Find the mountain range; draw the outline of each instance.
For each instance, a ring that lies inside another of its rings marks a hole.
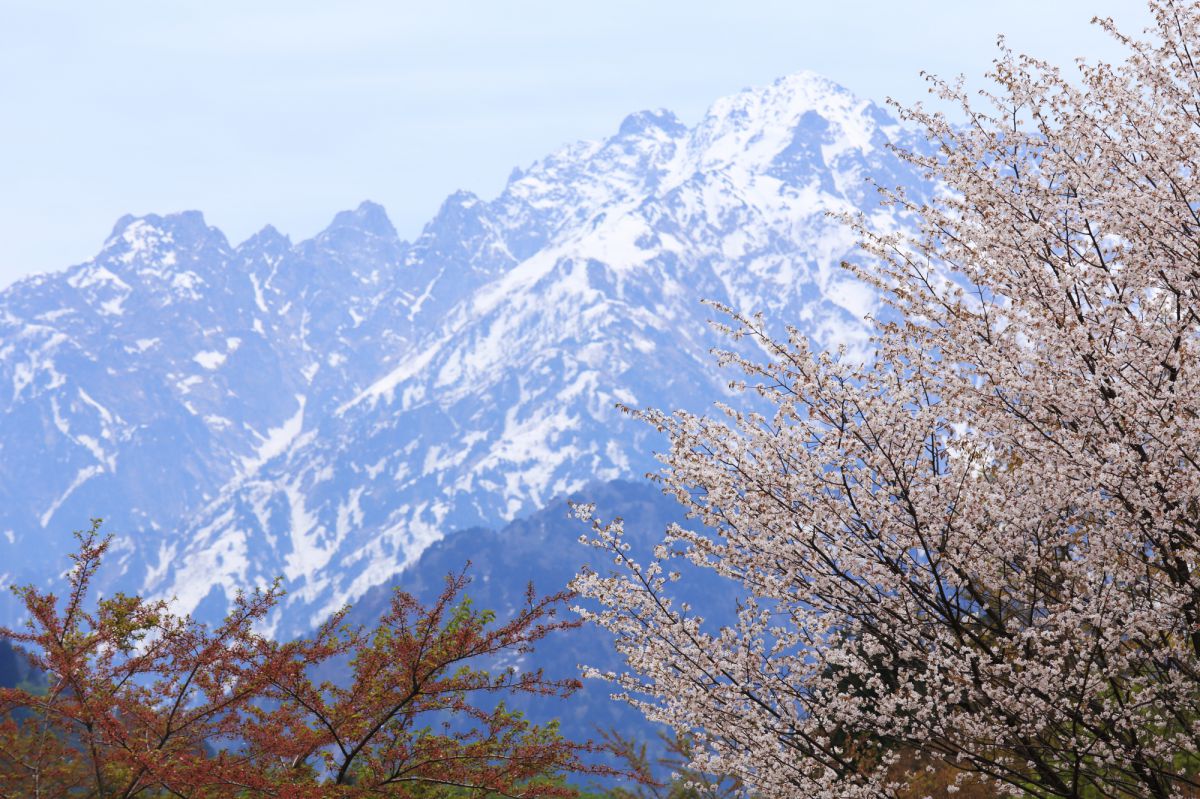
[[[594,482],[636,477],[654,469],[660,434],[620,413],[617,404],[703,410],[728,395],[729,376],[717,369],[710,348],[732,346],[712,329],[709,299],[795,326],[819,344],[865,354],[876,297],[837,265],[857,255],[853,234],[829,212],[863,213],[881,230],[911,223],[880,205],[871,183],[902,185],[918,201],[930,191],[922,177],[889,149],[921,144],[881,108],[812,73],[801,73],[721,99],[692,127],[665,110],[632,113],[608,139],[571,144],[512,174],[500,195],[487,201],[465,191],[452,194],[414,242],[400,239],[382,208],[369,202],[338,214],[322,233],[296,244],[269,226],[236,246],[196,212],[121,218],[95,258],[68,269],[23,280],[0,293],[0,583],[56,584],[77,530],[97,515],[116,539],[102,588],[175,598],[179,609],[218,619],[237,590],[282,576],[289,595],[268,626],[279,637],[302,633],[342,604],[374,595],[451,531],[500,528]],[[8,597],[0,599],[0,622],[14,624],[21,611]]]

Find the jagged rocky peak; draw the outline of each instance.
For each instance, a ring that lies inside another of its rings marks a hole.
[[[765,86],[747,88],[717,100],[709,107],[700,126],[719,124],[751,128],[773,121],[797,120],[807,112],[813,111],[835,123],[860,116],[873,104],[856,96],[846,88],[816,73],[802,71],[780,78]]]
[[[464,190],[457,190],[446,198],[432,220],[425,225],[415,245],[418,250],[438,253],[444,256],[448,253],[461,251],[465,245],[477,240],[486,231],[483,219],[486,214],[486,206],[475,193]]]
[[[458,300],[457,291],[449,291],[449,283],[457,284],[459,291],[511,268],[516,261],[510,246],[514,243],[514,227],[507,222],[496,218],[494,204],[486,202],[470,191],[458,190],[449,196],[406,253],[406,266],[415,267],[406,277],[408,289],[417,288],[411,281],[424,282],[416,296],[424,296],[432,281],[440,284],[439,297],[430,297],[431,302],[420,301],[420,306],[428,311],[449,309],[445,302],[453,295]]]
[[[649,135],[657,136],[664,135],[673,138],[678,138],[686,135],[688,129],[673,112],[662,108],[654,110],[644,110],[630,114],[622,121],[617,134],[623,137]]]
[[[432,224],[436,224],[436,220],[443,217],[460,215],[465,210],[472,209],[481,204],[480,198],[471,191],[459,189],[448,196],[439,209]]]
[[[361,269],[370,272],[385,264],[395,264],[401,261],[407,244],[401,240],[382,206],[370,201],[363,201],[356,209],[338,212],[327,228],[310,241],[301,243],[296,249],[311,259],[320,259],[319,252],[334,256],[334,260],[357,270]]]
[[[106,247],[124,244],[136,248],[140,244],[156,241],[172,241],[185,246],[209,243],[227,244],[224,234],[217,228],[208,225],[201,211],[194,209],[164,215],[150,214],[139,216],[128,214],[119,219],[105,244]]]
[[[383,206],[371,201],[366,200],[353,210],[349,210],[338,212],[325,232],[348,230],[357,231],[392,240],[398,240],[398,235]]]
[[[290,238],[276,229],[273,225],[268,224],[237,246],[237,251],[242,254],[259,253],[271,256],[277,256],[292,248],[292,244]]]
[[[187,210],[179,212],[161,215],[152,213],[144,215],[126,214],[119,218],[115,224],[109,240],[122,236],[129,230],[154,229],[189,230],[195,233],[204,232],[210,230],[201,211],[195,210]]]
[[[525,231],[507,237],[514,252],[528,255],[556,231],[607,212],[611,203],[634,201],[671,191],[694,178],[705,180],[728,171],[744,175],[764,175],[798,188],[815,183],[824,195],[862,198],[861,177],[868,174],[884,184],[909,180],[892,166],[881,171],[881,165],[892,160],[884,145],[905,133],[881,107],[859,98],[837,83],[811,72],[798,72],[761,87],[749,88],[714,102],[702,119],[691,129],[665,109],[639,111],[626,117],[615,134],[601,141],[581,141],[568,144],[524,169],[513,172],[499,201],[489,204],[498,218],[520,220]]]
[[[285,234],[279,232],[272,224],[268,224],[240,244],[235,251],[245,264],[252,264],[262,260],[271,264],[278,264],[292,249],[292,240]]]
[[[881,143],[879,128],[895,124],[885,112],[872,102],[859,98],[837,83],[811,72],[799,72],[779,79],[767,86],[747,89],[715,101],[693,132],[693,145],[701,165],[715,168],[735,162],[742,168],[764,168],[799,135],[825,147],[824,159],[830,160],[844,153],[866,154],[875,150]]]
[[[119,219],[97,260],[105,260],[120,264],[137,264],[142,266],[173,267],[177,262],[179,252],[196,252],[209,249],[228,250],[228,243],[222,231],[208,225],[200,211],[190,210],[166,215],[149,214],[144,216],[125,215]]]

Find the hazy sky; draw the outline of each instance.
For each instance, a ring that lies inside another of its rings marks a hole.
[[[525,166],[568,140],[609,136],[630,111],[662,106],[693,124],[715,98],[802,69],[820,72],[864,97],[913,101],[926,95],[919,70],[978,79],[990,64],[999,32],[1017,49],[1065,63],[1078,56],[1113,59],[1119,51],[1087,21],[1094,15],[1112,16],[1128,31],[1138,33],[1150,19],[1140,0],[736,0],[607,0],[587,3],[570,0],[327,0],[125,0],[113,1],[0,0],[0,286],[31,272],[59,269],[94,255],[119,215],[200,209],[236,243],[269,222],[299,241],[325,226],[336,212],[369,198],[384,204],[402,236],[414,237],[449,192],[462,188],[493,197],[514,166]]]

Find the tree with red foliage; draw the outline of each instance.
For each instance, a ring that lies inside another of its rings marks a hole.
[[[171,612],[167,603],[119,594],[92,603],[89,590],[110,542],[95,523],[80,539],[64,600],[30,586],[16,589],[29,614],[26,630],[0,630],[28,650],[34,665],[49,677],[46,690],[0,689],[0,797],[277,797],[456,796],[563,797],[575,793],[562,780],[563,774],[607,772],[583,759],[594,747],[561,739],[553,724],[538,727],[496,699],[521,694],[569,696],[580,683],[511,668],[494,675],[473,664],[502,655],[522,655],[548,634],[579,623],[558,618],[566,593],[537,598],[531,585],[519,610],[504,624],[464,599],[465,573],[448,577],[444,591],[428,608],[399,590],[374,631],[344,627],[342,612],[327,621],[309,638],[281,643],[255,631],[281,597],[278,585],[238,596],[225,622],[212,628]],[[334,658],[349,662],[346,685],[312,681],[313,668]]]

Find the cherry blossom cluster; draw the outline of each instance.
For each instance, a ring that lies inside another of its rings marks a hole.
[[[984,782],[1000,794],[1045,797],[1167,797],[1196,795],[1200,776],[1200,244],[1200,5],[1154,0],[1154,25],[1145,41],[1122,35],[1108,19],[1096,21],[1126,46],[1129,58],[1117,65],[1079,63],[1077,74],[1001,48],[990,91],[970,96],[961,85],[932,81],[933,89],[965,114],[965,126],[921,107],[900,110],[906,121],[924,127],[932,147],[905,156],[942,187],[934,204],[916,205],[899,189],[883,191],[884,201],[908,214],[917,233],[875,232],[867,220],[852,220],[867,256],[847,267],[881,291],[887,308],[876,323],[874,359],[864,364],[811,348],[795,329],[780,339],[761,318],[726,311],[730,335],[757,343],[761,358],[733,346],[718,361],[745,374],[745,402],[704,415],[635,411],[670,437],[659,478],[698,523],[668,530],[662,546],[640,558],[630,550],[621,525],[595,522],[587,541],[613,555],[613,571],[581,573],[572,586],[593,604],[583,614],[613,632],[628,668],[605,676],[649,717],[691,732],[697,743],[693,768],[740,777],[761,797],[875,797],[900,795],[910,777],[895,765],[905,752],[960,769],[960,784]],[[680,558],[743,585],[735,623],[717,628],[673,597],[670,577]]]

